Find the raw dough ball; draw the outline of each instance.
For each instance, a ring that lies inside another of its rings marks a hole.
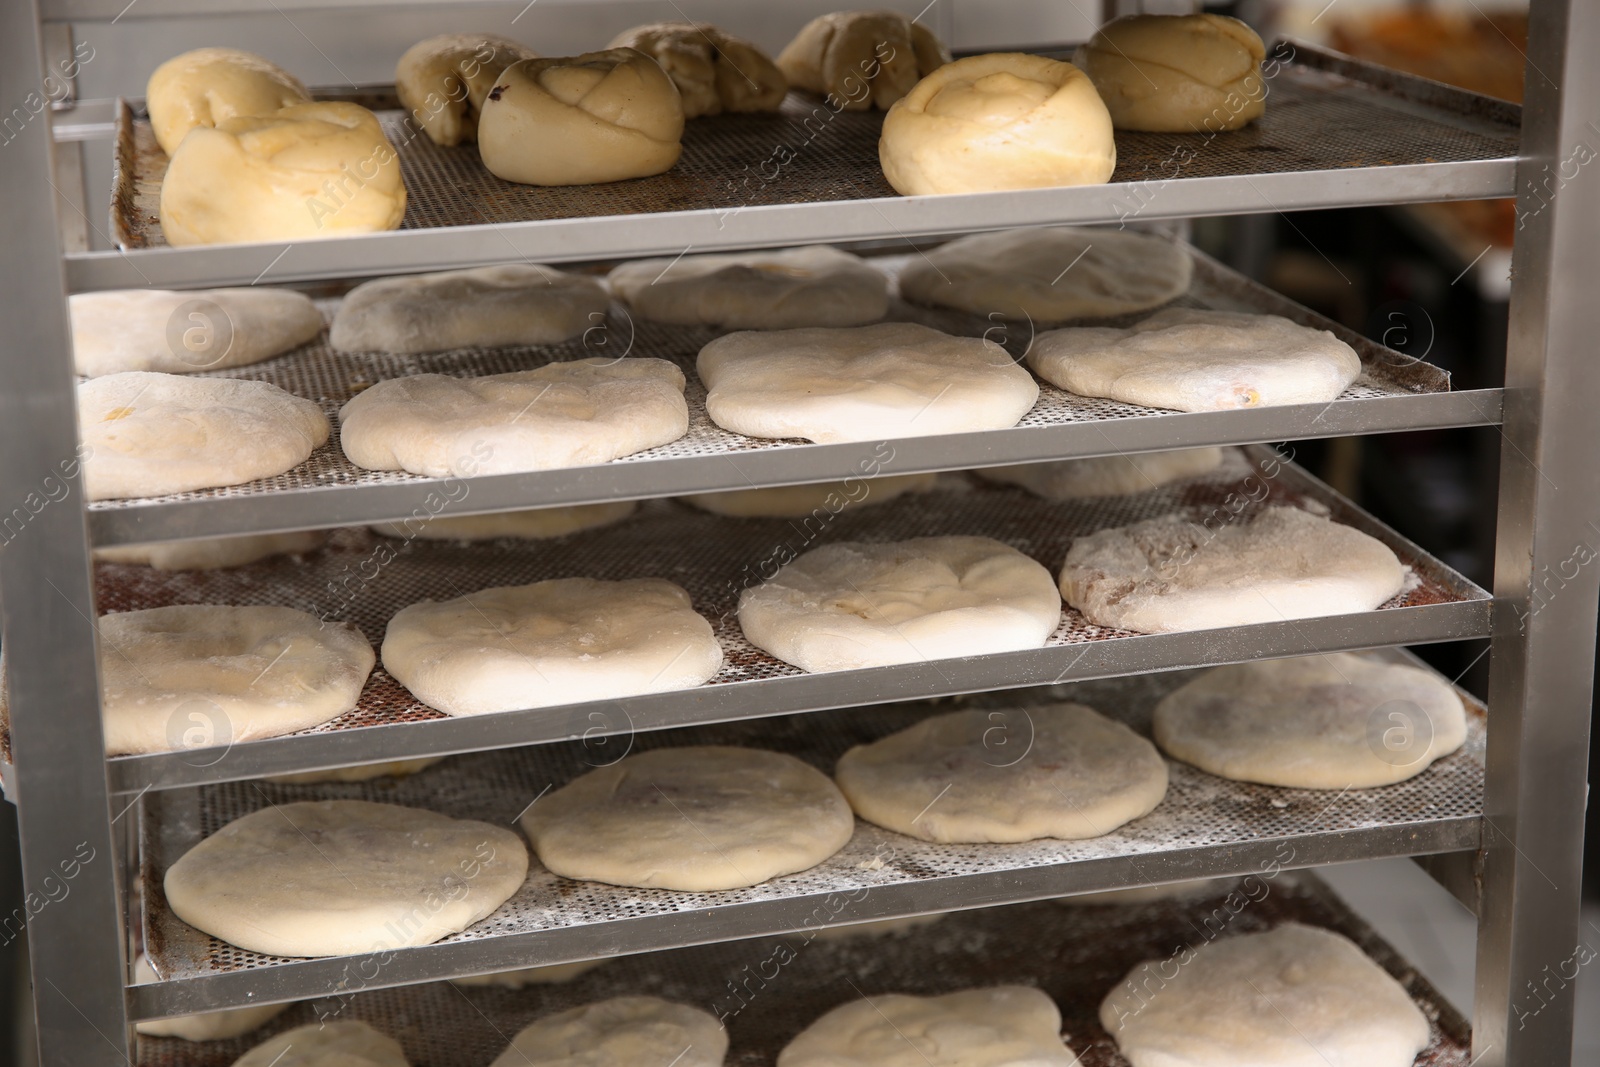
[[[376,659],[364,636],[345,623],[325,623],[308,613],[281,606],[232,606],[188,604],[106,614],[99,619],[98,632],[107,654],[102,657],[103,714],[108,754],[148,753],[279,736],[325,723],[354,708]]]
[[[1041,838],[1078,839],[1102,836],[1156,808],[1167,792],[1167,767],[1154,745],[1125,726],[1079,704],[1063,703],[998,710],[974,709],[930,717],[909,728],[869,744],[855,746],[840,758],[834,777],[859,816],[882,827],[923,840],[945,843],[1022,842]]]
[[[162,232],[170,246],[187,246],[220,243],[291,241],[398,229],[405,212],[406,192],[397,155],[372,112],[351,102],[325,102],[296,105],[264,116],[231,118],[210,129],[197,127],[174,154],[161,185],[159,212]]]
[[[383,666],[419,700],[449,715],[463,716],[592,701],[689,688],[703,684],[719,671],[724,656],[709,623],[694,611],[688,594],[671,582],[652,578],[611,581],[569,577],[519,586],[489,588],[445,602],[423,601],[406,607],[390,618],[382,648]]]
[[[1079,1060],[1062,1040],[1060,1011],[1048,995],[1037,989],[1019,986],[996,986],[935,996],[879,995],[851,1001],[826,1013],[799,1034],[778,1054],[777,1067],[1074,1067]]]
[[[568,982],[604,963],[604,958],[570,963],[519,969],[489,974],[458,977],[451,979],[454,984],[464,986],[489,986],[519,989],[531,984],[558,984]]]
[[[758,749],[718,746],[662,748],[634,755],[589,772],[534,803],[522,817],[522,826],[540,860],[557,876],[624,886],[689,891],[716,891],[750,886],[820,864],[849,843],[855,823],[845,798],[827,776],[792,756]]]
[[[1076,538],[1067,555],[1059,581],[1065,599],[1095,625],[1147,633],[1177,632],[1369,611],[1403,591],[1409,572],[1387,546],[1362,532],[1296,508],[1272,506],[1214,530],[1177,513]]]
[[[1212,669],[1162,699],[1155,708],[1153,730],[1158,744],[1170,755],[1226,779],[1305,789],[1371,788],[1400,782],[1423,772],[1433,761],[1460,749],[1467,735],[1463,702],[1446,682],[1426,670],[1347,653],[1236,664]]]
[[[169,906],[179,919],[230,944],[255,952],[292,957],[329,957],[428,944],[467,928],[492,913],[518,889],[527,873],[528,853],[515,833],[486,823],[451,818],[424,810],[352,799],[275,804],[234,820],[189,850],[168,869],[163,883]]]
[[[1156,236],[1105,229],[1040,227],[979,234],[954,240],[913,258],[898,276],[899,289],[904,298],[921,304],[954,308],[983,316],[1051,322],[1081,318],[1108,317],[1155,308],[1187,292],[1192,276],[1192,258],[1180,245]]]
[[[188,132],[195,127],[212,127],[235,117],[269,115],[285,107],[312,102],[308,90],[298,79],[259,55],[231,48],[207,47],[180,54],[159,66],[147,82],[146,103],[154,135],[163,151],[171,157]]]
[[[886,181],[902,195],[969,193],[1105,183],[1117,163],[1111,119],[1089,79],[1071,64],[1025,53],[997,53],[963,58],[933,71],[892,107],[885,118],[879,144],[879,159]]]
[[[1039,335],[1027,355],[1027,363],[1045,380],[1081,396],[1102,397],[1145,406],[1191,412],[1333,401],[1360,375],[1362,367],[1356,351],[1329,331],[1302,326],[1279,316],[1169,307],[1127,329],[1092,327],[1054,330]]]
[[[854,669],[1043,647],[1060,620],[1060,598],[1046,568],[1005,544],[985,537],[951,536],[882,543],[840,542],[812,550],[782,568],[771,580],[742,592],[737,613],[744,634],[754,645],[809,672]]]
[[[729,1036],[716,1018],[703,1010],[649,996],[622,996],[596,1002],[543,1017],[519,1032],[489,1067],[723,1067]]]
[[[292,1002],[280,1003],[138,1021],[134,1026],[138,1034],[161,1037],[174,1037],[194,1042],[228,1039],[249,1033],[292,1006]],[[140,984],[158,981],[159,976],[142,953],[135,959],[134,982]]]
[[[565,341],[604,321],[610,300],[603,286],[594,279],[536,265],[512,264],[490,267],[379,279],[354,287],[340,304],[330,331],[330,344],[338,351],[376,351],[407,354],[493,346],[554,344]]]
[[[1241,128],[1263,114],[1267,92],[1259,69],[1266,52],[1262,41],[1253,29],[1239,19],[1213,14],[1186,15],[1134,15],[1117,19],[1102,27],[1088,43],[1077,48],[1072,62],[1091,79],[1118,129],[1150,132],[1213,133]]]
[[[728,112],[778,111],[787,93],[787,80],[770,57],[756,45],[707,23],[662,22],[638,26],[615,37],[607,47],[611,49],[630,48],[654,58],[678,88],[686,119]]]
[[[283,474],[303,461],[328,438],[329,422],[317,405],[265,382],[129,371],[93,379],[78,386],[79,435],[87,449],[82,467],[88,500],[142,497],[235,485]]]
[[[349,400],[340,411],[341,445],[351,462],[370,470],[402,470],[431,477],[489,475],[594,465],[674,441],[688,433],[683,371],[665,360],[653,358],[606,359],[597,357],[547,364],[537,369],[471,378],[424,374],[380,382]]]
[[[98,561],[122,564],[148,565],[162,571],[205,570],[241,566],[278,555],[299,555],[317,550],[328,540],[326,531],[301,531],[281,534],[261,534],[95,548],[93,557]]]
[[[444,757],[425,757],[421,758],[358,765],[312,771],[267,776],[265,780],[277,783],[298,785],[305,784],[366,782],[381,777],[406,777],[441,761]]]
[[[937,923],[946,916],[948,912],[938,912],[930,914],[900,917],[866,922],[815,928],[803,928],[801,932],[810,932],[811,939],[829,941],[844,941],[859,938],[869,938],[907,933]]]
[[[398,1043],[365,1023],[355,1020],[333,1020],[313,1023],[280,1033],[255,1046],[234,1062],[233,1067],[408,1067],[404,1052]]]
[[[731,334],[708,343],[698,355],[697,372],[708,390],[707,411],[719,427],[758,438],[803,438],[820,443],[880,440],[1013,427],[1038,399],[1038,383],[1000,347],[981,338],[953,337],[928,327],[904,322],[840,329],[819,328]]]
[[[1126,889],[1084,893],[1055,898],[1056,903],[1072,907],[1090,905],[1135,905],[1208,894],[1223,886],[1231,883],[1232,879],[1220,878],[1216,879],[1208,878],[1181,881],[1156,885],[1131,887]]]
[[[775,61],[792,87],[827,96],[843,110],[887,109],[908,93],[919,80],[952,60],[949,51],[926,26],[897,11],[848,11],[821,15],[803,27]]]
[[[458,517],[443,515],[391,523],[375,524],[370,528],[381,535],[406,539],[480,541],[508,538],[531,539],[549,539],[611,524],[631,515],[638,508],[635,500],[560,507],[552,507]]]
[[[465,33],[440,35],[424,39],[404,52],[395,70],[395,88],[401,104],[434,143],[447,147],[476,140],[478,121],[486,98],[507,65],[537,57],[537,53],[516,41],[498,35]]]
[[[733,330],[767,330],[809,327],[862,325],[882,318],[888,311],[887,277],[855,256],[823,244],[770,252],[715,254],[629,262],[614,268],[608,278],[612,291],[642,319],[684,325],[704,325]]]
[[[1288,922],[1266,932],[1226,937],[1163,961],[1152,960],[1135,967],[1101,1004],[1099,1020],[1134,1067],[1240,1067],[1245,1064],[1270,1064],[1274,1067],[1410,1067],[1430,1040],[1430,1024],[1401,985],[1349,940],[1330,931]],[[1155,974],[1160,991],[1144,992]]]
[[[522,61],[504,70],[486,99],[479,123],[479,144],[484,167],[500,178],[518,183],[553,186],[599,183],[655,175],[668,170],[680,157],[684,112],[677,88],[655,59],[626,47],[568,57]]]
[[[846,481],[686,495],[683,499],[701,509],[724,516],[746,518],[782,517],[793,518],[812,516],[819,511],[832,515],[849,506],[883,503],[909,492],[918,492],[931,488],[937,479],[935,473],[845,479]]]
[[[69,298],[76,372],[88,378],[126,371],[156,371],[178,373],[223,369],[257,363],[297,347],[315,338],[323,328],[323,317],[309,297],[291,290],[266,287],[183,291],[159,290],[117,290],[73,295]]]
[[[1142,492],[1215,470],[1221,463],[1224,454],[1218,446],[1200,448],[1085,458],[978,469],[974,472],[987,480],[1017,485],[1045,499],[1060,500],[1113,496]]]

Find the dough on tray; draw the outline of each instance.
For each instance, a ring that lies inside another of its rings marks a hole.
[[[682,499],[701,509],[724,516],[744,518],[799,518],[813,516],[820,512],[831,515],[853,506],[883,503],[905,494],[931,489],[937,479],[936,473],[851,478],[842,481],[685,495]]]
[[[383,777],[407,777],[441,761],[445,757],[424,757],[412,759],[364,764],[310,771],[267,776],[264,780],[282,784],[298,785],[307,784],[364,782]]]
[[[778,111],[787,93],[787,80],[771,58],[756,45],[708,23],[661,22],[637,26],[620,34],[607,45],[608,49],[631,48],[651,57],[661,65],[679,91],[686,119],[728,112]]]
[[[707,411],[714,422],[732,432],[759,438],[803,438],[823,444],[1011,428],[1030,410],[1038,398],[1038,384],[1002,347],[980,338],[956,337],[914,323],[888,323],[852,328],[741,332],[708,343],[698,355],[697,372],[708,390]]]
[[[776,63],[792,87],[828,97],[830,104],[843,110],[887,109],[911,91],[918,81],[951,61],[950,52],[925,25],[895,11],[841,11],[820,16],[807,23],[777,57]]]
[[[330,423],[317,405],[264,382],[143,372],[126,372],[93,379],[78,385],[79,433],[84,446],[83,474],[87,499],[100,500],[151,496],[236,485],[285,473],[307,459],[328,437]]]
[[[536,540],[554,538],[615,523],[633,514],[637,507],[637,501],[615,501],[584,505],[550,507],[457,517],[446,514],[371,525],[371,529],[381,535],[405,539],[479,541],[511,538]]]
[[[1198,448],[1114,455],[977,469],[974,473],[990,481],[1017,485],[1045,499],[1065,500],[1123,495],[1142,492],[1215,470],[1222,464],[1223,450],[1217,447]]]
[[[185,52],[161,64],[147,81],[146,105],[154,135],[163,151],[171,157],[189,131],[197,127],[213,127],[228,119],[271,114],[283,108],[312,102],[306,87],[291,74],[258,55],[233,48],[207,47]]]
[[[593,357],[546,364],[535,369],[473,378],[426,374],[382,381],[349,400],[340,411],[341,444],[348,459],[370,470],[403,470],[432,477],[493,475],[599,464],[681,438],[689,430],[684,375],[673,363],[654,358],[608,359]]]
[[[1213,514],[1201,523],[1177,513],[1077,538],[1069,549],[1059,580],[1065,600],[1095,625],[1149,633],[1176,632],[1370,611],[1404,590],[1409,571],[1385,544],[1366,534],[1295,507],[1269,506],[1212,528]]]
[[[619,996],[544,1016],[517,1033],[489,1067],[723,1067],[729,1042],[726,1030],[714,1016],[698,1008],[649,996]]]
[[[146,289],[75,294],[69,297],[76,372],[89,378],[126,371],[192,372],[223,369],[257,363],[289,351],[319,336],[324,319],[310,298],[293,290],[265,287],[181,291]]]
[[[455,819],[426,810],[355,800],[331,800],[271,805],[232,821],[190,849],[167,869],[163,885],[169,906],[179,919],[232,945],[255,952],[290,957],[329,957],[424,945],[465,929],[491,914],[519,888],[527,873],[528,853],[516,833],[484,822]]]
[[[558,984],[569,982],[604,963],[606,959],[595,959],[568,963],[518,969],[487,974],[455,977],[450,980],[455,984],[462,986],[493,987],[519,989],[529,985]]]
[[[282,1032],[253,1047],[233,1063],[232,1067],[410,1067],[401,1046],[394,1040],[361,1021],[334,1019],[316,1022]]]
[[[122,564],[147,565],[162,571],[205,570],[241,566],[278,555],[298,555],[315,551],[327,541],[327,532],[318,530],[275,534],[258,534],[168,542],[100,547],[94,550],[94,560]]]
[[[612,270],[608,279],[611,289],[641,319],[683,325],[703,325],[732,330],[763,330],[864,325],[882,319],[888,310],[887,277],[858,257],[825,244],[768,252],[713,254],[641,260],[622,264]]]
[[[220,1040],[241,1036],[254,1030],[292,1006],[293,1002],[279,1003],[144,1020],[135,1023],[135,1030],[142,1035],[161,1037],[174,1037],[193,1042]],[[144,955],[140,954],[134,962],[134,982],[140,984],[158,981],[160,977]]]
[[[745,636],[758,647],[809,672],[855,669],[1043,647],[1060,621],[1061,600],[1046,568],[1002,542],[983,537],[945,536],[884,543],[839,542],[808,551],[778,571],[772,579],[742,592],[737,613]]]
[[[451,146],[476,140],[479,117],[486,98],[505,68],[515,62],[537,58],[537,53],[516,41],[493,34],[459,33],[433,36],[418,42],[402,55],[395,70],[395,88],[401,104],[436,145]]]
[[[657,749],[632,755],[591,771],[532,803],[520,821],[540,860],[558,876],[624,886],[698,892],[748,887],[820,864],[849,843],[855,822],[844,796],[826,775],[790,755],[757,749],[719,745]]]
[[[1208,13],[1187,15],[1131,15],[1108,23],[1074,53],[1073,63],[1091,79],[1118,129],[1149,132],[1214,133],[1239,129],[1264,114],[1267,89],[1259,67],[1266,53],[1262,39],[1246,23],[1231,17]]]

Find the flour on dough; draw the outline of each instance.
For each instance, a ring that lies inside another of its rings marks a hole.
[[[193,1042],[220,1040],[240,1036],[256,1029],[291,1006],[293,1001],[274,1004],[260,1005],[195,1014],[143,1020],[134,1023],[138,1034],[161,1037],[174,1037]],[[142,953],[135,959],[134,978],[136,985],[158,981],[160,977]]]
[[[383,777],[407,777],[439,762],[443,757],[425,757],[413,759],[364,764],[268,776],[264,780],[289,785],[364,782]]]
[[[313,1023],[282,1032],[255,1046],[234,1062],[232,1067],[409,1067],[399,1043],[361,1021],[337,1019]]]
[[[697,507],[715,514],[741,518],[801,518],[820,514],[833,515],[850,507],[886,502],[907,493],[923,491],[932,487],[938,475],[925,474],[879,476],[872,478],[850,478],[842,481],[686,495],[683,499]]]
[[[149,289],[105,291],[72,295],[69,299],[76,373],[92,378],[127,371],[182,373],[224,369],[257,363],[295,348],[317,337],[324,325],[322,314],[308,297],[292,290],[264,287],[179,291]]]
[[[397,522],[373,524],[371,529],[384,536],[406,539],[480,541],[509,538],[538,540],[554,538],[611,524],[629,516],[638,508],[636,501],[617,501],[593,504],[532,509],[468,516],[418,516]]]
[[[591,1003],[541,1018],[514,1035],[509,1046],[489,1067],[723,1067],[728,1045],[727,1032],[715,1017],[700,1009],[650,996],[623,996]]]
[[[560,984],[568,982],[604,963],[605,958],[568,963],[518,969],[487,974],[457,977],[450,980],[456,985],[465,986],[496,987],[519,989],[529,985]]]
[[[319,549],[328,540],[326,531],[302,531],[282,534],[258,534],[168,542],[100,547],[93,550],[96,561],[123,564],[146,565],[162,571],[207,570],[241,566],[279,555],[301,555]]]
[[[1045,499],[1064,500],[1122,495],[1147,491],[1184,479],[1211,472],[1221,465],[1224,453],[1219,447],[1200,448],[1115,455],[976,469],[975,473],[988,480],[1017,485]]]

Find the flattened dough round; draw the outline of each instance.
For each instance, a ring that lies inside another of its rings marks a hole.
[[[451,716],[463,716],[608,699],[696,687],[716,675],[724,657],[709,622],[694,611],[688,594],[672,582],[651,578],[614,581],[568,577],[519,586],[489,588],[444,602],[425,601],[407,606],[390,619],[382,648],[383,666],[419,700]]]
[[[1274,1067],[1410,1067],[1430,1040],[1430,1024],[1400,984],[1349,940],[1331,931],[1288,922],[1269,931],[1221,938],[1169,961],[1149,961],[1135,968],[1102,1002],[1099,1020],[1134,1067],[1239,1067],[1246,1064],[1270,1064]],[[1144,991],[1148,968],[1159,973],[1163,984],[1156,996]]]
[[[418,772],[440,761],[444,757],[425,757],[413,759],[364,764],[304,772],[267,776],[265,780],[285,784],[309,784],[365,782],[381,777],[405,777]]]
[[[202,1013],[137,1021],[134,1028],[140,1035],[174,1037],[193,1042],[227,1039],[240,1036],[256,1029],[292,1006],[293,1001]],[[135,959],[134,980],[137,984],[159,981],[159,976],[142,953]]]
[[[491,914],[519,888],[527,873],[528,854],[517,834],[484,822],[455,819],[425,810],[352,799],[275,804],[234,820],[186,852],[167,871],[163,886],[171,909],[183,921],[230,944],[255,952],[292,957],[329,957],[428,944],[462,930]]]
[[[494,34],[460,33],[428,37],[409,48],[398,61],[395,73],[395,87],[401,106],[408,110],[433,142],[443,146],[475,141],[483,103],[503,70],[512,63],[537,57],[537,53],[518,42]]]
[[[328,540],[326,531],[300,531],[291,533],[244,535],[183,541],[101,547],[94,550],[94,558],[99,561],[123,564],[147,565],[162,571],[205,570],[241,566],[278,555],[299,555],[317,550]]]
[[[535,802],[522,817],[522,825],[540,860],[556,875],[617,885],[687,891],[716,891],[750,886],[820,864],[849,843],[855,823],[846,799],[827,776],[792,756],[758,749],[722,746],[664,748],[636,754],[590,772]]]
[[[489,1067],[723,1067],[729,1036],[715,1017],[700,1009],[650,996],[624,996],[598,1001],[540,1018],[513,1036],[510,1046],[493,1061]]]
[[[818,328],[731,334],[708,343],[698,355],[697,372],[708,390],[707,409],[714,422],[733,432],[756,438],[797,438],[829,443],[968,432],[1013,427],[1038,399],[1038,384],[1002,347],[980,338],[954,337],[931,328],[907,323],[882,324],[840,329]]]
[[[804,26],[775,60],[792,87],[829,97],[832,105],[844,110],[886,109],[910,92],[919,80],[951,61],[951,53],[925,25],[898,11],[840,11],[819,16]]]
[[[361,1021],[337,1019],[309,1024],[280,1033],[255,1046],[234,1062],[233,1067],[409,1067],[401,1046],[394,1040]]]
[[[1095,625],[1149,633],[1177,632],[1374,610],[1404,589],[1408,572],[1388,546],[1359,531],[1296,508],[1270,505],[1248,519],[1242,516],[1215,530],[1179,514],[1103,530],[1073,541],[1059,578],[1063,598]]]
[[[303,83],[283,69],[260,56],[237,49],[209,47],[188,51],[162,63],[147,82],[146,103],[154,135],[163,151],[171,156],[192,128],[213,126],[233,117],[268,115],[286,107],[311,102],[311,97]]]
[[[1215,470],[1222,463],[1223,451],[1217,447],[1197,448],[1096,457],[978,469],[975,473],[988,480],[1017,485],[1045,499],[1060,500],[1113,496],[1142,492]]]
[[[519,969],[488,974],[457,977],[450,980],[456,985],[521,989],[527,985],[558,984],[569,982],[604,963],[606,959],[596,959],[569,963]]]
[[[1460,749],[1467,736],[1462,700],[1442,679],[1423,669],[1347,653],[1243,663],[1211,669],[1161,700],[1154,711],[1154,736],[1164,751],[1209,773],[1236,780],[1305,789],[1369,788],[1401,782],[1424,771],[1433,761]]]
[[[686,119],[728,112],[778,111],[787,93],[787,80],[771,58],[755,44],[707,23],[661,22],[634,27],[613,39],[607,48],[632,48],[658,61],[678,89]]]
[[[340,441],[347,457],[358,466],[374,470],[403,470],[430,477],[492,475],[598,464],[673,441],[688,433],[684,375],[674,364],[658,358],[585,359],[546,364],[538,369],[471,378],[424,374],[380,382],[349,400],[340,411]]]
[[[808,672],[854,669],[1043,647],[1061,619],[1060,597],[1044,566],[1003,543],[984,537],[948,536],[883,543],[840,542],[809,551],[782,568],[771,580],[742,592],[737,613],[745,636],[756,646]]]
[[[1259,67],[1266,53],[1262,39],[1246,23],[1234,18],[1209,13],[1189,15],[1131,15],[1109,22],[1074,53],[1072,62],[1091,79],[1118,130],[1214,134],[1243,127],[1264,113],[1267,89]]]
[[[77,386],[80,439],[87,448],[83,462],[84,489],[89,500],[145,497],[239,484],[283,474],[302,462],[329,437],[329,422],[317,405],[265,382],[127,371],[93,379]]]
[[[460,517],[445,515],[374,525],[370,528],[381,535],[406,539],[480,541],[506,538],[529,539],[550,539],[611,524],[630,516],[637,508],[637,501],[620,501],[564,507],[553,507]]]
[[[704,325],[731,330],[765,330],[866,325],[884,317],[888,309],[887,276],[853,255],[823,244],[769,252],[713,254],[633,261],[615,267],[607,278],[613,292],[642,319],[682,325]]]
[[[324,320],[313,302],[303,294],[291,290],[262,287],[182,291],[162,290],[114,290],[69,296],[76,373],[92,378],[125,371],[153,371],[180,373],[223,369],[257,363],[291,350],[318,336]]]
[[[883,503],[907,493],[923,491],[932,487],[938,477],[935,473],[847,479],[843,481],[687,495],[682,498],[700,509],[724,516],[746,518],[779,517],[797,518],[818,513],[836,514],[847,507]]]

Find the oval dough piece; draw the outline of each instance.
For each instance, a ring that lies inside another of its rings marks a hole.
[[[604,287],[594,279],[537,265],[510,264],[482,268],[377,279],[357,286],[343,299],[330,328],[330,344],[338,351],[371,351],[410,354],[483,347],[552,344],[568,340],[603,322],[610,302]]]
[[[536,369],[472,378],[425,374],[380,382],[349,400],[340,411],[341,444],[348,459],[370,470],[402,470],[431,477],[493,475],[599,464],[679,439],[689,431],[683,372],[666,360],[651,358],[608,359],[589,358],[548,364]]]
[[[271,114],[283,108],[312,102],[305,85],[282,68],[255,54],[231,48],[210,47],[191,50],[162,63],[147,82],[146,103],[153,132],[162,150],[171,157],[190,130],[199,127],[213,127],[228,119]]]
[[[285,473],[308,458],[329,437],[329,422],[317,405],[265,382],[129,371],[93,379],[77,386],[79,430],[84,446],[83,473],[87,500],[141,497],[236,485]]]
[[[1223,778],[1303,789],[1373,788],[1410,779],[1464,744],[1467,731],[1463,702],[1446,682],[1424,669],[1346,653],[1236,664],[1212,669],[1162,699],[1155,708],[1153,730],[1157,743],[1170,755]]]
[[[910,92],[918,81],[952,60],[949,51],[926,26],[897,11],[846,11],[821,15],[805,25],[775,60],[791,87],[827,96],[831,104],[845,110],[886,109]]]
[[[457,977],[450,979],[454,984],[464,986],[495,987],[519,989],[528,985],[559,984],[568,982],[606,962],[603,958],[569,963],[519,969],[489,974]]]
[[[954,337],[928,327],[904,322],[840,329],[819,328],[730,334],[705,345],[697,359],[697,372],[708,390],[707,411],[719,427],[757,438],[802,438],[820,443],[881,440],[887,437],[912,437],[1013,427],[1032,407],[1038,398],[1038,384],[1003,348],[980,338]]]
[[[305,784],[366,782],[382,777],[407,777],[441,761],[445,757],[425,757],[413,759],[365,764],[304,772],[267,776],[264,780],[282,784],[300,785]]]
[[[329,957],[428,944],[462,930],[491,914],[519,888],[527,873],[528,853],[516,834],[487,823],[455,819],[420,809],[350,799],[276,804],[234,820],[186,852],[167,871],[163,885],[169,905],[177,918],[223,941],[254,952],[291,957]]]
[[[951,536],[882,543],[839,542],[804,553],[763,584],[743,591],[737,613],[745,636],[756,646],[808,672],[855,669],[1043,647],[1061,619],[1060,598],[1046,568],[999,541],[981,537]]]
[[[715,1017],[700,1009],[649,996],[623,996],[591,1003],[541,1018],[517,1033],[489,1067],[723,1067],[729,1036]]]
[[[633,755],[589,772],[532,804],[520,821],[540,860],[557,876],[624,886],[697,892],[742,888],[818,865],[845,846],[853,835],[854,819],[843,795],[828,777],[792,756],[758,749],[717,746],[660,749]]]
[[[519,586],[489,588],[444,602],[425,601],[407,606],[390,619],[382,648],[383,666],[419,700],[454,717],[594,701],[695,687],[715,676],[724,657],[709,622],[695,612],[687,592],[671,582],[652,578],[615,581],[569,577]]]
[[[281,534],[262,534],[96,548],[93,557],[98,561],[122,564],[147,565],[162,571],[207,570],[241,566],[279,555],[301,555],[319,549],[327,540],[327,531],[301,531]]]
[[[1241,128],[1263,115],[1267,90],[1259,67],[1266,53],[1262,39],[1246,23],[1234,18],[1210,13],[1189,15],[1132,15],[1109,22],[1074,53],[1073,63],[1091,79],[1118,130],[1212,134]]]
[[[1101,1004],[1099,1020],[1134,1067],[1240,1067],[1244,1064],[1270,1064],[1274,1067],[1327,1067],[1332,1064],[1366,1067],[1410,1067],[1430,1040],[1430,1024],[1400,984],[1349,940],[1331,931],[1288,922],[1270,931],[1222,938],[1168,960],[1150,960],[1134,968]]]
[[[678,88],[686,118],[730,112],[778,111],[787,93],[787,81],[772,59],[756,45],[708,23],[660,22],[635,27],[615,37],[606,47],[634,49],[656,60]]]
[[[744,518],[796,518],[816,515],[819,511],[833,516],[847,507],[883,503],[905,494],[930,489],[938,479],[935,473],[847,479],[843,481],[687,495],[682,499],[701,509],[724,516]]]
[[[358,1020],[328,1020],[309,1024],[280,1033],[255,1046],[234,1062],[233,1067],[410,1067],[398,1042]]]
[[[80,376],[93,377],[126,371],[156,371],[180,374],[255,364],[295,348],[319,336],[324,318],[309,297],[291,290],[263,287],[182,291],[160,290],[121,290],[76,294],[69,297],[76,371]]]
[[[1068,227],[1041,227],[980,234],[951,241],[910,260],[897,279],[901,293],[907,300],[926,305],[949,307],[985,316],[1051,322],[1082,318],[1108,317],[1155,308],[1185,293],[1190,286],[1193,264],[1190,255],[1176,242],[1136,232]]]
[[[516,41],[493,34],[462,33],[433,36],[416,43],[402,55],[395,70],[395,88],[400,103],[435,144],[451,146],[476,140],[478,121],[486,98],[507,65],[536,57],[537,53]]]
[[[974,472],[991,481],[1017,485],[1045,499],[1060,500],[1114,496],[1142,492],[1215,470],[1222,463],[1223,451],[1217,447],[1200,448],[1096,457],[978,469]]]
[[[134,1029],[143,1036],[174,1037],[193,1042],[219,1040],[237,1037],[253,1031],[292,1006],[293,1002],[279,1003],[137,1021]],[[159,981],[159,976],[142,953],[135,959],[134,980],[137,984]]]
[[[642,319],[682,325],[703,325],[736,330],[769,330],[808,327],[841,327],[868,324],[884,317],[888,310],[887,277],[855,256],[823,244],[771,252],[702,255],[628,262],[613,269],[608,278],[612,291]]]
[[[1149,633],[1179,632],[1374,610],[1404,589],[1408,571],[1386,545],[1363,533],[1293,507],[1271,506],[1214,530],[1179,513],[1077,538],[1069,550],[1059,580],[1064,599],[1095,625]]]
[[[792,1040],[779,1054],[776,1067],[1074,1067],[1079,1060],[1061,1039],[1061,1013],[1051,998],[1040,990],[1021,986],[995,986],[935,996],[879,995],[851,1001],[821,1016]]]
[[[938,68],[892,106],[885,117],[879,144],[879,159],[885,179],[901,195],[956,194],[1095,184],[1108,182],[1117,161],[1111,118],[1089,79],[1072,64],[1025,53],[996,53],[966,57]]]
[[[480,541],[508,538],[527,539],[550,539],[615,523],[631,515],[637,508],[637,501],[618,501],[565,507],[553,507],[460,517],[441,515],[397,522],[375,524],[370,528],[381,535],[406,539]]]

